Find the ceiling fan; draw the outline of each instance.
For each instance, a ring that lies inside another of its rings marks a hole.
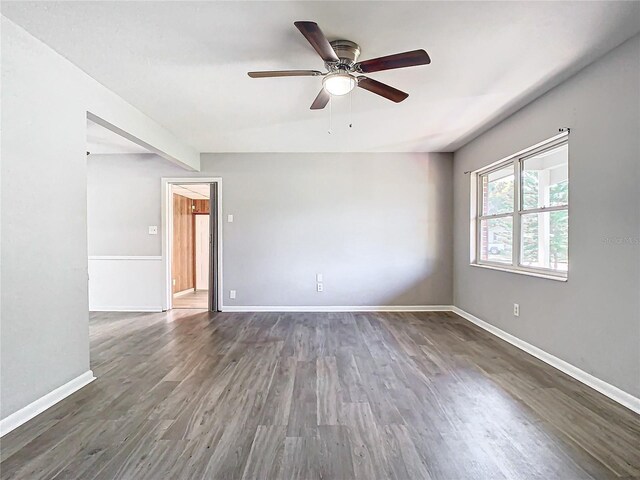
[[[327,72],[312,70],[259,71],[247,73],[252,78],[284,77],[295,76],[322,76],[323,87],[310,107],[312,110],[323,109],[329,101],[332,95],[343,95],[349,93],[357,86],[397,103],[406,99],[409,94],[360,74],[427,64],[431,62],[429,55],[422,49],[372,59],[359,62],[360,48],[355,42],[344,40],[328,41],[316,23],[307,21],[298,21],[294,24],[324,61]]]

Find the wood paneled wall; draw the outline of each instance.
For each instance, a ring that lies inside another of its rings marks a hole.
[[[195,214],[208,214],[209,212],[209,200],[207,199],[205,200],[193,200],[195,208],[194,211]]]
[[[177,194],[173,194],[173,242],[172,277],[175,281],[173,288],[173,293],[179,292],[191,288],[195,288],[195,237],[194,214],[192,208],[191,209],[193,200]]]

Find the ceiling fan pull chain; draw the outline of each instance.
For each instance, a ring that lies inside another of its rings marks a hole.
[[[349,100],[350,104],[349,119],[349,128],[352,128],[353,123],[352,120],[352,100],[353,90],[349,92]]]
[[[329,125],[328,134],[331,134],[332,132],[332,100],[330,97],[329,104]]]

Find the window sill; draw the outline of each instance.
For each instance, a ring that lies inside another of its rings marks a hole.
[[[516,274],[546,279],[562,282],[567,282],[568,278],[567,277],[548,274],[523,270],[513,269],[509,268],[490,265],[486,265],[474,263],[470,263],[470,266],[480,268],[499,271]]]

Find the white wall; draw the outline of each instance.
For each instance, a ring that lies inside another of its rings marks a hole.
[[[2,16],[2,145],[1,203],[2,207],[1,296],[1,416],[3,420],[32,402],[89,370],[87,270],[86,121],[88,111],[135,134],[140,140],[157,145],[166,156],[191,168],[197,168],[200,160],[194,150],[176,140],[170,133],[99,84],[45,45]]]
[[[454,299],[455,305],[491,324],[635,396],[640,395],[640,38],[636,36],[456,152],[454,172],[455,207],[454,220]],[[569,278],[566,283],[477,268],[469,266],[470,180],[463,172],[479,168],[556,134],[559,127],[571,127],[569,142],[570,165]],[[520,318],[513,317],[513,303],[520,303]]]
[[[164,272],[162,257],[158,256],[90,256],[88,264],[89,276],[89,311],[127,311],[131,312],[152,311],[158,312],[163,310]]]

